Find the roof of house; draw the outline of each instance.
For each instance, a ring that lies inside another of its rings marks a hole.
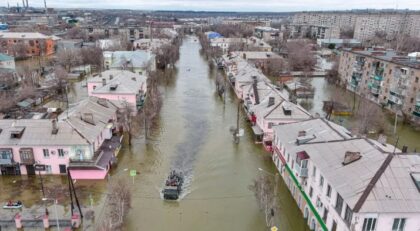
[[[253,51],[236,51],[238,52],[233,52],[232,51],[233,55],[238,55],[248,60],[251,59],[282,59],[282,57],[278,55],[273,52],[269,52]]]
[[[263,118],[267,120],[306,120],[311,118],[311,114],[304,109],[304,108],[299,105],[291,103],[287,99],[283,94],[276,90],[269,92],[271,93],[261,100],[260,104],[254,106],[251,109],[255,114],[257,118]],[[274,101],[270,106],[270,100]],[[290,110],[290,114],[286,113]]]
[[[6,55],[7,54],[0,53],[0,62],[3,61],[7,61],[14,60],[14,57]]]
[[[62,113],[59,117],[59,121],[65,121],[79,133],[80,135],[91,143],[93,143],[104,128],[105,126],[109,126],[110,120],[114,119],[116,112],[119,109],[109,101],[105,99],[100,99],[96,97],[91,96],[81,101],[75,106]]]
[[[104,58],[110,58],[112,59],[111,68],[119,68],[125,65],[142,68],[146,67],[149,62],[153,60],[154,60],[155,57],[151,52],[142,50],[137,50],[139,51],[105,51],[103,52]]]
[[[363,138],[352,137],[349,131],[343,127],[323,119],[313,119],[307,121],[281,125],[274,128],[275,134],[285,146],[286,150],[294,159],[297,152],[305,151],[325,179],[340,195],[353,210],[357,206],[356,212],[367,213],[391,213],[420,212],[420,201],[419,192],[409,173],[420,172],[420,154],[401,154],[399,150],[389,144],[382,144],[374,140]],[[343,164],[345,155],[350,152],[360,154],[361,158],[349,163]],[[303,131],[306,142],[297,143],[298,135]],[[384,164],[386,159],[391,159],[389,165]],[[372,191],[368,190],[370,184],[373,184]],[[384,165],[385,171],[379,170]],[[391,154],[395,149],[396,155]],[[389,158],[390,154],[394,158]]]
[[[64,122],[57,122],[58,130],[57,134],[52,134],[52,120],[46,119],[33,119],[11,120],[8,119],[4,120],[0,120],[0,146],[43,146],[53,145],[57,146],[64,145],[81,145],[88,144],[86,140],[81,137],[78,132],[66,123]],[[15,130],[15,128],[24,128],[21,138],[11,138],[11,132]]]
[[[352,53],[380,60],[397,64],[398,65],[406,66],[418,69],[420,69],[420,61],[417,57],[405,56],[398,53],[394,50],[387,50],[380,48],[371,48],[363,50],[357,49],[346,48],[342,51]]]
[[[48,36],[38,32],[0,32],[0,40],[1,38],[12,39],[47,39],[52,37],[50,36]]]
[[[105,86],[99,86],[91,93],[98,94],[138,94],[140,89],[146,90],[146,82],[147,78],[146,76],[137,74],[129,71],[123,70],[108,70],[101,73],[101,76],[96,76],[88,81],[91,82],[102,83],[103,79],[107,82]],[[116,87],[116,88],[111,89],[111,87]]]

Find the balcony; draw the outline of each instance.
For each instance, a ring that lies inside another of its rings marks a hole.
[[[373,86],[371,89],[371,93],[374,95],[379,95],[379,88],[375,88]]]
[[[388,99],[392,104],[402,105],[403,102],[402,101],[399,97],[396,96],[391,94]]]
[[[14,163],[12,149],[0,149],[0,165],[12,165]]]
[[[78,160],[70,159],[69,167],[74,168],[92,168],[106,169],[109,163],[114,163],[121,147],[122,136],[112,136],[111,139],[106,139],[95,153],[92,159],[88,160]]]
[[[305,151],[301,151],[301,152],[296,153],[296,162],[294,166],[294,169],[299,177],[304,177],[304,178],[308,177],[308,167],[307,169],[309,156]]]

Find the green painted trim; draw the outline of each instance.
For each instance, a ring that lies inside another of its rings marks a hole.
[[[298,181],[294,175],[292,171],[286,163],[285,166],[285,167],[290,176],[292,177],[293,181],[303,196],[317,220],[318,222],[321,226],[324,231],[328,231],[328,229],[325,224],[321,217],[316,210],[310,199],[306,194],[302,188]]]

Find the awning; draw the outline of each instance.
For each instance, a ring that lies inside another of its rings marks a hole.
[[[265,133],[263,131],[259,126],[255,125],[256,126],[252,126],[252,129],[255,135],[262,135]]]

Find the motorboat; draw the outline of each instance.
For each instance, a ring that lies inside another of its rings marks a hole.
[[[181,172],[177,172],[174,170],[172,170],[165,183],[165,186],[163,190],[162,189],[163,196],[165,200],[176,200],[178,199],[181,192],[182,191],[183,177]]]
[[[3,208],[4,209],[19,209],[23,207],[21,206],[23,206],[21,201],[12,202],[10,201],[4,205]]]

